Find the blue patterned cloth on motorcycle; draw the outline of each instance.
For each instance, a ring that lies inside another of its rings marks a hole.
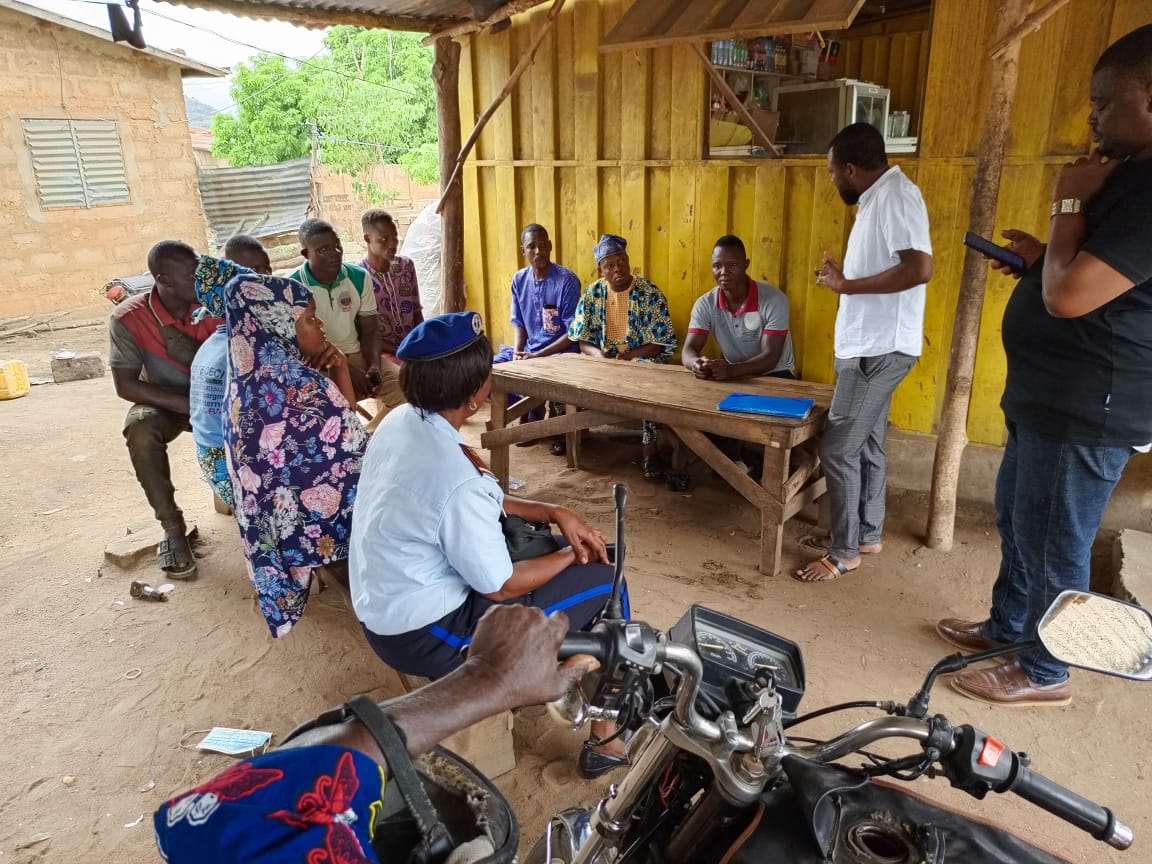
[[[274,751],[237,763],[205,783],[166,802],[153,814],[156,839],[161,856],[170,864],[233,864],[259,864],[263,862],[322,861],[344,864],[379,864],[371,840],[372,816],[382,808],[386,776],[382,767],[361,751],[330,745],[316,745]]]

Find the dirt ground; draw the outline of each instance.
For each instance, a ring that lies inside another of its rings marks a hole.
[[[204,730],[216,725],[262,729],[281,736],[299,722],[361,691],[381,698],[398,691],[395,677],[374,657],[336,591],[315,597],[300,625],[284,641],[271,641],[246,580],[234,521],[215,513],[194,461],[190,437],[172,445],[178,499],[201,533],[199,580],[178,584],[166,605],[134,601],[127,592],[131,578],[159,576],[150,561],[129,573],[104,563],[103,548],[132,525],[147,525],[151,516],[132,475],[119,432],[126,405],[116,398],[108,377],[82,383],[36,386],[28,397],[0,404],[0,611],[7,697],[0,704],[0,724],[6,739],[0,755],[0,862],[156,862],[149,819],[158,803],[223,769],[230,759],[192,749]],[[753,510],[699,465],[691,493],[645,484],[638,475],[636,446],[599,435],[588,442],[586,470],[570,471],[540,447],[513,450],[512,474],[527,481],[521,495],[569,504],[608,532],[612,525],[611,482],[629,483],[629,575],[635,614],[665,628],[696,601],[793,638],[803,647],[807,672],[806,710],[846,699],[908,699],[933,661],[950,652],[931,630],[936,617],[981,614],[998,564],[994,527],[985,509],[962,508],[955,552],[937,555],[918,545],[926,508],[923,495],[892,491],[884,552],[835,584],[809,585],[757,573],[758,518]],[[979,803],[952,792],[943,780],[917,782],[918,790],[1003,822],[1075,862],[1152,861],[1152,745],[1138,720],[1152,703],[1137,683],[1073,672],[1077,700],[1067,709],[1003,709],[971,703],[942,684],[932,705],[955,722],[974,722],[1009,745],[1032,754],[1035,768],[1112,808],[1136,829],[1137,843],[1128,854],[1117,853],[1022,801],[1003,795]],[[526,839],[539,837],[552,810],[597,799],[607,784],[580,781],[574,769],[582,734],[553,727],[541,707],[521,710],[516,719],[517,770],[499,781],[517,811]],[[0,358],[23,358],[33,378],[48,374],[48,359],[58,347],[105,352],[103,327],[0,340]],[[814,723],[804,732],[831,735],[864,718],[849,713]],[[795,521],[786,528],[785,557],[791,567],[803,559],[796,539],[811,527]],[[475,440],[483,425],[475,420],[466,431]]]

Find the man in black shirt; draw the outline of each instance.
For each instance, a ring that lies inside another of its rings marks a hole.
[[[1152,24],[1129,33],[1104,51],[1091,79],[1089,121],[1097,152],[1064,168],[1056,181],[1048,245],[1021,231],[1003,232],[1027,264],[1005,310],[1001,335],[1007,356],[1007,378],[1002,402],[1009,438],[997,480],[995,504],[1003,558],[987,621],[941,620],[936,629],[945,640],[967,650],[982,650],[1031,638],[1039,617],[1061,590],[1088,588],[1091,547],[1110,496],[1131,454],[1152,444]],[[966,671],[953,677],[953,687],[966,696],[994,704],[1065,704],[1071,699],[1067,667],[1037,647],[993,668]]]

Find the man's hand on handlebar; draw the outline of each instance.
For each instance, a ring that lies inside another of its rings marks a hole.
[[[597,667],[597,660],[587,655],[576,655],[560,664],[557,659],[560,646],[569,629],[569,621],[562,611],[546,617],[538,608],[517,605],[495,605],[480,620],[470,647],[464,670],[493,688],[496,701],[508,709],[547,702],[559,698],[572,684]]]

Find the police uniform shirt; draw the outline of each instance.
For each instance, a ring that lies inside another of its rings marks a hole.
[[[406,403],[391,411],[373,435],[364,457],[353,515],[349,557],[350,587],[357,618],[372,632],[386,636],[419,630],[463,605],[470,588],[483,595],[497,592],[512,575],[512,565],[500,525],[504,495],[493,475],[479,471],[461,448],[463,436],[438,413],[426,414]]]

